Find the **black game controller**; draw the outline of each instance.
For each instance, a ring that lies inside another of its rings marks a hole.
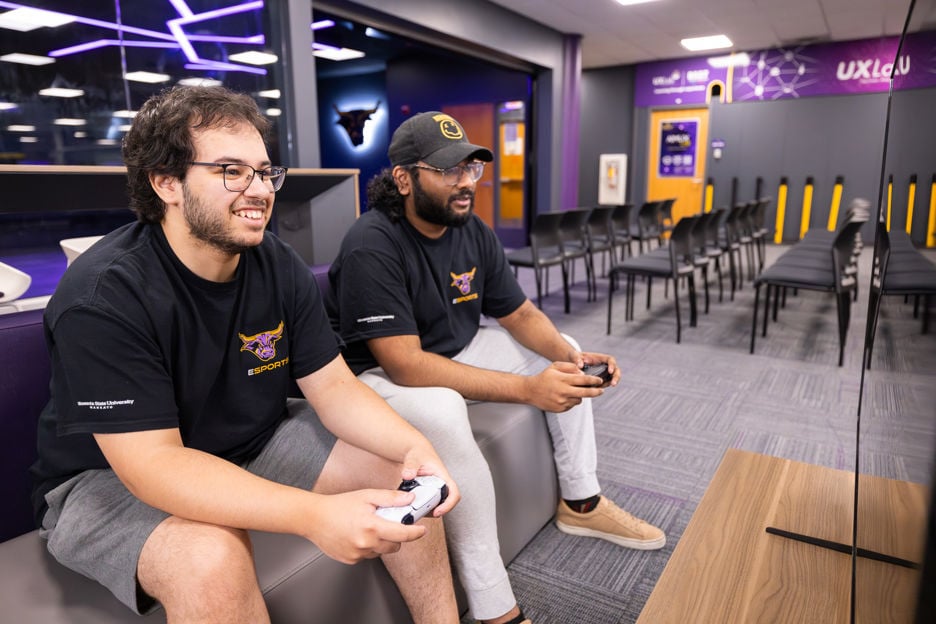
[[[446,500],[449,492],[448,487],[442,479],[433,475],[417,476],[414,480],[403,480],[398,489],[404,491],[412,491],[415,495],[414,500],[408,505],[397,507],[379,507],[375,512],[383,518],[409,526],[426,515]]]
[[[607,383],[612,380],[613,376],[608,370],[608,366],[604,363],[585,366],[582,370],[583,374],[595,376],[601,378],[603,383]]]

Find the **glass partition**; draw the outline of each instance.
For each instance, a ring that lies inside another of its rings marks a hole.
[[[852,621],[869,621],[865,614],[887,603],[887,621],[912,622],[916,607],[920,565],[923,560],[925,519],[930,501],[936,439],[936,333],[927,328],[925,320],[936,296],[924,297],[927,271],[934,271],[930,284],[936,284],[936,243],[934,239],[934,195],[936,176],[936,143],[929,134],[919,130],[920,119],[931,119],[936,103],[936,88],[917,88],[914,77],[933,64],[932,33],[923,33],[934,28],[934,0],[910,1],[905,30],[894,58],[888,105],[879,196],[873,216],[876,227],[869,285],[869,300],[857,434]]]
[[[263,0],[223,6],[211,0],[91,0],[78,3],[68,0],[25,0],[21,2],[0,1],[0,164],[120,165],[120,142],[137,107],[150,95],[172,84],[221,84],[254,95],[275,124],[279,115],[279,92],[273,80],[276,55],[270,53],[269,30]]]

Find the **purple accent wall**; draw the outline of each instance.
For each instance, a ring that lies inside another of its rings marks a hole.
[[[561,196],[562,200],[561,209],[570,209],[578,206],[578,184],[579,162],[581,80],[581,35],[568,35],[564,39],[563,58],[564,67],[563,74],[565,80],[562,90],[563,102],[562,106],[563,114],[561,143],[562,165]]]
[[[639,107],[706,103],[706,92],[714,81],[722,82],[732,95],[732,102],[765,101],[815,96],[886,92],[890,85],[890,75],[894,73],[894,89],[909,89],[936,86],[936,31],[908,35],[899,58],[895,60],[899,38],[891,37],[753,51],[748,52],[749,64],[728,69],[711,67],[706,56],[643,64],[636,66],[635,105]]]

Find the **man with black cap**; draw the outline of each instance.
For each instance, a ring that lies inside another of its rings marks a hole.
[[[619,381],[621,375],[612,356],[583,351],[525,296],[507,264],[502,246],[493,231],[473,214],[474,186],[493,157],[491,150],[470,143],[458,121],[441,112],[424,112],[407,119],[393,134],[388,153],[391,165],[368,183],[368,210],[348,232],[329,274],[331,290],[326,304],[333,324],[346,343],[345,357],[352,370],[429,438],[462,489],[462,503],[445,517],[450,551],[475,618],[495,624],[528,622],[516,603],[499,551],[491,473],[473,437],[467,417],[466,400],[526,403],[544,410],[551,435],[562,498],[558,505],[557,526],[563,532],[601,538],[632,549],[659,549],[665,544],[664,532],[622,510],[601,494],[596,474],[596,450],[591,400]],[[583,366],[605,362],[613,376],[610,382],[580,372]],[[498,326],[480,326],[481,314],[496,319]]]

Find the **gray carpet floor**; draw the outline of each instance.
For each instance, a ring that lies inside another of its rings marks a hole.
[[[895,297],[884,300],[871,368],[862,380],[862,359],[872,248],[864,248],[859,263],[859,300],[853,304],[843,367],[837,367],[838,344],[835,305],[832,295],[804,291],[788,296],[776,323],[770,322],[767,337],[757,336],[755,354],[749,354],[754,290],[747,280],[731,302],[726,274],[724,301],[720,302],[713,278],[711,312],[703,315],[701,285],[698,327],[689,328],[685,292],[682,343],[675,343],[675,315],[671,288],[666,299],[662,283],[654,282],[650,310],[646,309],[646,284],[638,284],[634,321],[624,322],[624,289],[615,292],[612,332],[605,335],[609,280],[599,277],[597,301],[587,302],[584,265],[576,266],[570,315],[563,313],[560,273],[554,268],[543,308],[561,330],[575,337],[585,349],[613,354],[623,372],[622,383],[594,401],[599,460],[598,469],[604,492],[626,509],[662,528],[669,536],[665,549],[653,552],[631,551],[599,540],[567,536],[549,523],[507,568],[518,600],[535,624],[603,624],[635,622],[727,448],[742,449],[847,470],[855,470],[859,406],[861,400],[860,471],[901,480],[928,482],[936,437],[936,327],[924,336],[911,304]],[[532,270],[520,269],[519,278],[528,295],[536,302]],[[768,245],[767,265],[787,247]]]

